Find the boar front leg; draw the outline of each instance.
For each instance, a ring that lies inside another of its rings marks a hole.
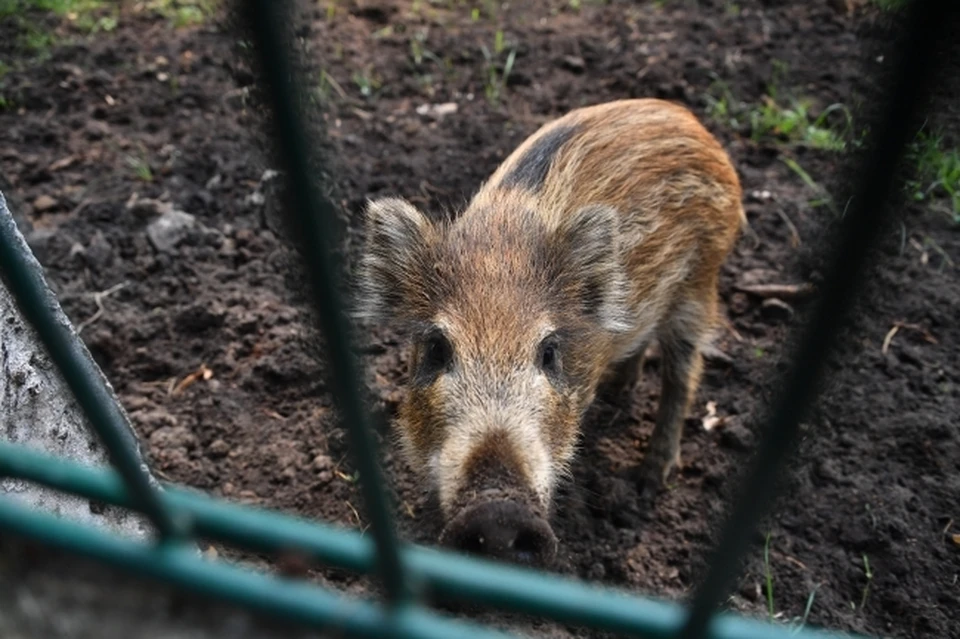
[[[689,334],[683,335],[669,330],[660,336],[661,356],[661,392],[655,426],[646,455],[640,468],[640,479],[645,490],[653,489],[662,485],[673,468],[680,465],[680,445],[684,421],[698,386],[702,368],[702,357],[696,341],[691,340]]]

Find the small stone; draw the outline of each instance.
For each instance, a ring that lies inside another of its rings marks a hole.
[[[328,455],[324,454],[319,454],[313,459],[313,464],[314,470],[319,472],[330,469],[333,465],[332,460]]]
[[[221,174],[217,173],[206,182],[205,187],[208,191],[212,191],[217,189],[222,184],[223,178]]]
[[[431,117],[435,119],[439,119],[447,115],[455,114],[459,108],[456,102],[446,102],[446,103],[434,104],[424,104],[416,108],[416,112],[422,116]]]
[[[88,86],[96,88],[106,86],[113,83],[113,77],[110,73],[103,69],[99,69],[86,78],[86,82]]]
[[[754,436],[752,432],[737,420],[729,420],[722,432],[720,440],[721,445],[731,449],[744,452],[752,449],[754,445]]]
[[[57,231],[53,229],[41,228],[37,228],[26,235],[26,240],[32,251],[43,264],[48,258],[50,249],[54,241],[58,239]]]
[[[173,207],[171,203],[149,198],[140,198],[135,192],[128,200],[125,206],[127,210],[135,216],[141,219],[146,219],[164,214],[173,210]]]
[[[567,55],[562,58],[562,66],[572,71],[581,72],[585,69],[586,65],[584,59],[578,56]]]
[[[750,307],[750,299],[745,293],[737,291],[731,295],[728,307],[730,313],[734,315],[742,315],[748,311]]]
[[[113,247],[102,232],[98,230],[91,239],[84,254],[85,258],[90,265],[96,268],[104,268],[110,265],[113,260]]]
[[[46,212],[54,208],[58,205],[58,201],[49,195],[44,194],[36,198],[33,203],[34,210],[39,213]]]
[[[85,132],[87,139],[93,141],[102,139],[110,134],[110,125],[105,122],[98,120],[89,120],[85,126]]]
[[[259,191],[254,191],[246,196],[244,201],[245,205],[249,206],[258,207],[263,205],[266,200],[264,194]]]
[[[588,581],[600,582],[606,577],[606,570],[602,562],[593,562],[586,571],[586,575],[585,576]]]
[[[821,459],[816,464],[814,471],[817,485],[834,484],[840,483],[842,477],[842,473],[837,462],[833,460],[825,459]]]
[[[778,281],[782,279],[780,272],[772,269],[758,268],[744,271],[740,273],[737,284],[741,287],[746,287],[766,284]]]
[[[223,325],[226,318],[226,311],[219,302],[200,301],[192,304],[177,312],[174,317],[174,326],[178,332],[189,334],[200,334],[210,329],[218,328]]]
[[[162,428],[175,427],[178,423],[177,419],[164,408],[157,408],[152,410],[138,412],[132,416],[139,428],[140,432],[151,433]]]
[[[158,251],[169,252],[185,239],[196,224],[194,216],[182,211],[171,209],[149,224],[146,231],[149,240]]]
[[[230,446],[222,439],[217,439],[208,446],[208,455],[212,458],[218,458],[226,456],[230,450]]]

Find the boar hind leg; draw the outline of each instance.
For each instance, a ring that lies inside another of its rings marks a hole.
[[[597,396],[602,400],[614,403],[620,398],[622,393],[632,396],[641,376],[644,363],[644,357],[648,344],[643,342],[636,352],[625,359],[612,365],[603,378],[598,389]]]
[[[641,466],[641,480],[646,486],[653,487],[661,485],[674,467],[680,465],[680,444],[684,421],[698,386],[702,369],[702,357],[699,346],[701,342],[701,331],[692,328],[688,322],[684,322],[683,331],[676,326],[669,326],[659,335],[661,350],[661,392],[655,426],[646,455]]]

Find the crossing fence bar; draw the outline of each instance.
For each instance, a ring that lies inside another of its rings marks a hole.
[[[295,89],[297,78],[282,24],[285,3],[267,0],[243,1],[264,80],[289,197],[285,213],[302,256],[326,346],[331,386],[349,436],[371,532],[367,535],[270,511],[232,504],[173,485],[155,485],[133,454],[122,411],[112,398],[78,337],[56,321],[41,273],[33,267],[19,233],[0,196],[0,275],[38,335],[109,453],[114,470],[96,469],[0,441],[0,477],[12,477],[145,514],[159,531],[161,542],[202,537],[256,553],[297,553],[324,565],[377,576],[385,589],[384,602],[363,600],[306,581],[265,575],[218,560],[204,560],[185,544],[136,542],[47,513],[32,510],[0,496],[0,535],[13,535],[90,558],[201,595],[240,605],[257,613],[348,636],[411,639],[501,637],[496,631],[431,610],[432,601],[470,603],[629,636],[659,639],[839,639],[839,633],[765,622],[718,611],[761,519],[776,497],[776,480],[794,446],[803,412],[814,399],[818,377],[863,271],[868,253],[884,227],[885,204],[901,153],[936,70],[935,51],[953,3],[943,0],[910,2],[910,30],[883,119],[844,223],[818,308],[802,334],[794,361],[771,411],[764,438],[720,536],[704,580],[688,605],[659,601],[567,578],[400,542],[378,461],[370,417],[360,393],[359,367],[351,352],[351,332],[335,282],[340,271],[333,254],[335,206],[320,194],[309,169],[308,140]]]
[[[680,605],[652,600],[554,575],[548,578],[534,570],[504,566],[478,559],[414,545],[401,545],[401,552],[412,582],[420,584],[419,592],[447,601],[482,604],[498,610],[546,617],[560,622],[645,638],[675,638],[686,618]],[[327,565],[367,574],[376,574],[376,553],[371,539],[356,532],[259,509],[226,503],[193,491],[167,486],[165,492],[169,503],[192,518],[194,534],[254,552],[294,552]],[[93,469],[71,462],[58,460],[18,445],[0,443],[0,475],[14,476],[116,506],[136,508],[135,502],[127,494],[122,480],[115,472]],[[709,636],[714,639],[787,639],[827,639],[838,635],[807,629],[798,630],[727,614],[716,615]],[[24,529],[30,515],[20,507],[7,517],[0,513],[0,530],[28,532],[34,528]],[[53,545],[70,550],[85,536],[72,534],[44,538]],[[112,557],[106,548],[100,548],[103,558],[120,568],[131,569],[125,550]],[[233,595],[214,586],[201,593],[237,602]],[[272,611],[275,616],[286,618],[290,611],[282,607]],[[65,530],[83,529],[71,523]]]

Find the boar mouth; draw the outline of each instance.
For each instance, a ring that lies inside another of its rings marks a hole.
[[[501,499],[484,502],[463,508],[446,526],[440,536],[439,544],[467,553],[527,566],[546,567],[552,563],[557,553],[558,541],[548,522],[533,509],[518,500]]]

